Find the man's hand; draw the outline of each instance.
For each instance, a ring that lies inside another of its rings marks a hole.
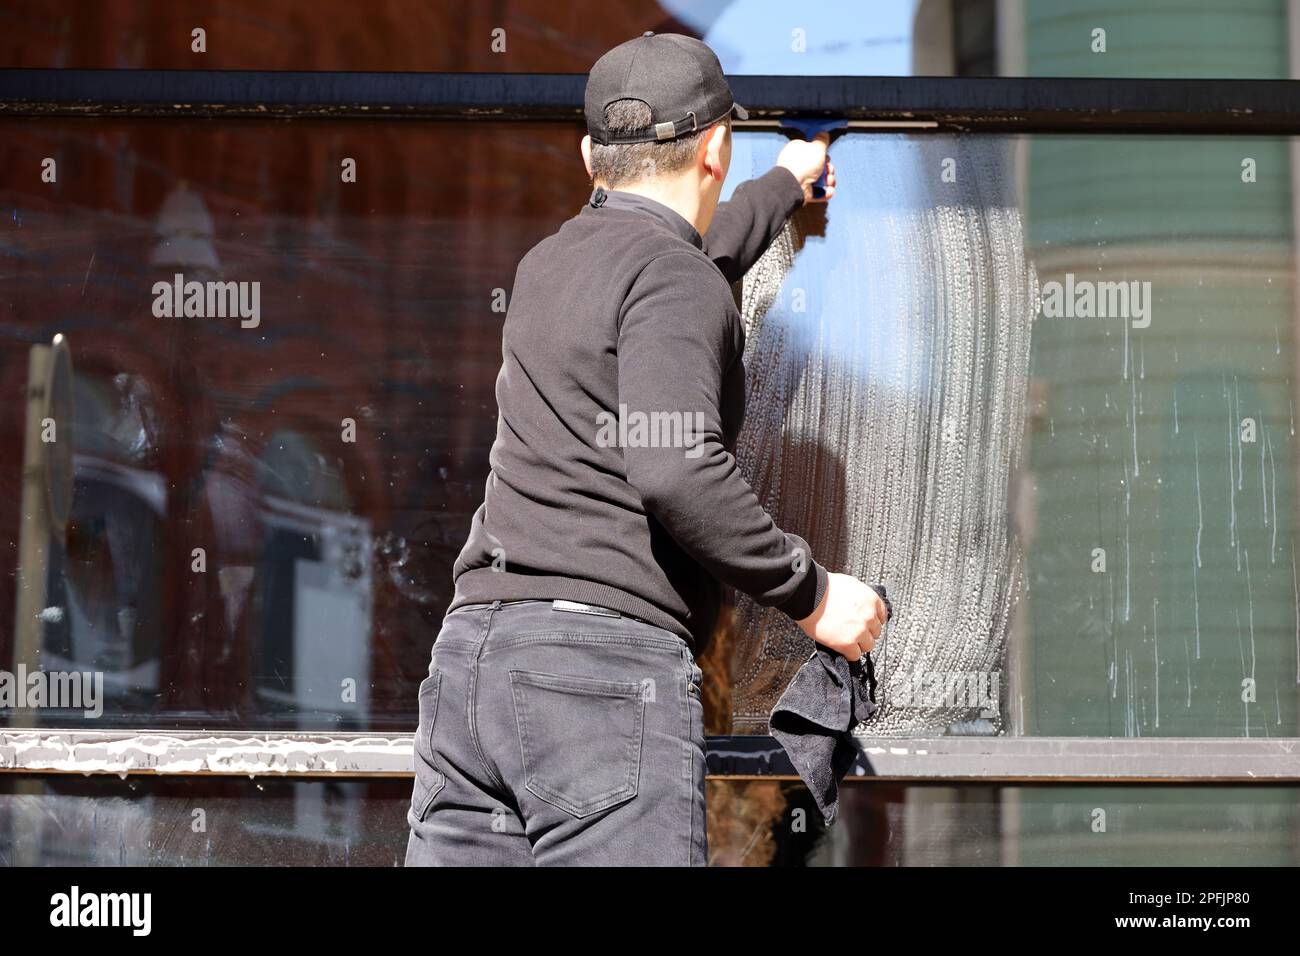
[[[849,574],[828,573],[828,584],[821,603],[809,617],[796,622],[813,640],[834,650],[851,661],[858,660],[862,654],[872,650],[887,618],[885,603],[874,589]]]
[[[803,189],[805,203],[828,201],[833,194],[835,185],[835,172],[833,164],[828,161],[827,154],[829,135],[823,131],[810,141],[795,140],[787,144],[778,154],[776,165],[789,169]],[[826,172],[825,198],[815,200],[812,195],[812,186],[821,175],[824,167]]]

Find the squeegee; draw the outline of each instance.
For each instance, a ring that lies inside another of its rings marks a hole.
[[[733,120],[733,127],[740,130],[777,130],[792,138],[797,137],[810,140],[825,132],[830,142],[847,130],[874,131],[918,129],[932,129],[938,126],[937,122],[926,120],[857,120],[820,116],[783,115],[770,117],[758,117],[743,121]],[[818,199],[825,198],[825,170],[812,188],[813,197]]]

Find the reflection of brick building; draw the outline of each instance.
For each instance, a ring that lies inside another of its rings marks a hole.
[[[586,0],[495,0],[491,3],[414,3],[409,0],[371,0],[361,4],[340,0],[317,0],[311,3],[268,3],[263,0],[99,0],[93,4],[52,4],[42,0],[12,0],[0,16],[0,64],[7,67],[105,68],[112,69],[327,70],[442,72],[583,72],[609,47],[648,29],[686,33],[693,32],[651,0],[632,0],[615,4]],[[198,26],[207,32],[206,54],[191,52],[191,31]],[[493,42],[496,29],[505,29],[505,50]]]
[[[406,728],[434,629],[450,593],[450,567],[481,494],[494,425],[500,315],[491,309],[494,288],[509,289],[519,255],[573,211],[586,192],[574,127],[455,123],[291,123],[72,120],[11,122],[0,146],[0,256],[6,261],[0,309],[0,387],[8,398],[0,423],[0,519],[8,573],[0,577],[0,620],[14,620],[17,557],[28,350],[62,331],[69,337],[78,384],[79,505],[50,572],[65,601],[89,607],[80,626],[127,642],[126,667],[157,661],[158,674],[130,679],[138,692],[122,705],[148,723],[239,722],[269,706],[254,691],[290,687],[277,645],[293,622],[295,561],[320,560],[318,540],[298,553],[294,541],[358,515],[370,551],[367,620],[369,657],[359,669],[347,654],[312,665],[311,673],[328,687],[361,673],[366,707],[323,726]],[[556,32],[553,11],[529,13],[537,4],[503,4],[492,13],[403,4],[316,4],[310,15],[268,12],[253,2],[145,18],[112,1],[68,21],[36,2],[11,5],[2,52],[6,65],[151,68],[581,70],[611,43],[647,28],[676,29],[649,3],[611,13],[595,3],[573,4],[574,31]],[[159,319],[151,315],[152,284],[181,270],[188,277],[261,283],[261,325],[241,330],[237,318]],[[136,503],[129,521],[120,517],[142,483],[162,490],[156,520]],[[191,19],[209,31],[209,56],[200,63],[187,47]],[[46,650],[76,660],[75,640],[46,625]],[[489,52],[490,31],[498,19],[509,28],[507,60]],[[207,574],[191,572],[192,548],[207,550]],[[343,157],[357,160],[357,182],[339,181]],[[39,179],[44,157],[57,160],[57,183]],[[357,442],[341,441],[343,419],[357,421]],[[326,578],[316,584],[327,616],[333,584]],[[0,643],[0,660],[13,661],[14,647]],[[450,38],[483,35],[482,47]]]

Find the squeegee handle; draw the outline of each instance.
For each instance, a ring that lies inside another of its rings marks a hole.
[[[828,133],[828,139],[830,130],[840,128],[846,125],[843,120],[803,120],[786,118],[782,120],[783,124],[800,132],[805,139],[811,141],[824,132]],[[811,188],[813,198],[818,199],[826,198],[826,167],[824,166],[822,172]]]
[[[816,181],[812,184],[811,191],[814,199],[824,199],[826,195],[826,169],[825,165],[820,175]]]

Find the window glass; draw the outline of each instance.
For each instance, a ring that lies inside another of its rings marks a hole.
[[[904,76],[1044,76],[1278,78],[1294,75],[1287,41],[1294,28],[1286,0],[1146,0],[1139,4],[1108,0],[874,0],[626,0],[622,2],[513,0],[490,4],[378,0],[362,5],[340,0],[324,0],[309,7],[252,0],[172,0],[164,16],[150,0],[11,0],[0,13],[0,65],[20,67],[139,69],[312,70],[582,73],[607,49],[648,29],[702,37],[715,48],[726,72],[734,74]],[[193,30],[205,30],[200,51]]]
[[[878,733],[918,736],[940,733],[1111,736],[1295,736],[1299,621],[1294,554],[1295,241],[1290,141],[1270,138],[885,135],[844,136],[831,149],[840,185],[829,207],[802,209],[744,283],[750,414],[736,455],[779,525],[806,534],[817,560],[886,587],[898,612],[876,654],[884,708],[875,722]],[[733,730],[763,731],[771,705],[801,662],[807,640],[790,620],[741,597],[729,645]],[[735,153],[738,169],[764,170],[786,140],[776,133],[742,137]]]
[[[1295,736],[1298,623],[1294,546],[1294,141],[1282,137],[848,134],[831,147],[842,185],[831,205],[803,209],[743,284],[750,413],[736,455],[779,524],[808,537],[818,561],[885,585],[899,612],[877,652],[884,735]],[[102,708],[3,708],[0,719],[19,726],[411,730],[429,648],[451,595],[451,570],[487,478],[503,312],[519,257],[578,208],[588,193],[572,125],[163,123],[98,121],[13,123],[0,142],[0,386],[10,413],[0,419],[0,561],[0,668],[102,674]],[[710,733],[765,732],[769,710],[809,648],[793,624],[742,599],[706,662]],[[187,282],[233,283],[230,315],[165,316],[178,273]],[[768,167],[786,139],[778,133],[737,133],[729,186]],[[43,158],[57,160],[57,181],[41,181]]]
[[[500,359],[500,328],[516,264],[526,250],[578,209],[587,192],[574,128],[560,125],[160,125],[94,122],[12,124],[0,140],[0,384],[9,413],[0,420],[3,548],[0,592],[0,669],[101,674],[103,713],[86,718],[81,708],[0,708],[0,720],[41,725],[245,726],[350,730],[413,729],[417,687],[451,590],[451,567],[482,494],[495,422],[494,382]],[[72,359],[67,411],[50,413],[43,396],[56,334]],[[202,284],[201,315],[172,315],[176,282]],[[75,492],[64,521],[49,502],[65,477]],[[55,161],[56,181],[41,181],[45,157]]]
[[[710,865],[719,866],[1007,866],[1011,865],[1244,866],[1293,864],[1298,851],[1296,829],[1298,791],[1289,787],[1012,787],[866,784],[849,782],[842,788],[836,824],[827,830],[806,788],[792,781],[709,780],[708,784]],[[408,836],[406,813],[411,797],[410,780],[311,780],[137,777],[21,776],[0,774],[0,865],[116,866],[233,865],[256,866],[401,866]]]

